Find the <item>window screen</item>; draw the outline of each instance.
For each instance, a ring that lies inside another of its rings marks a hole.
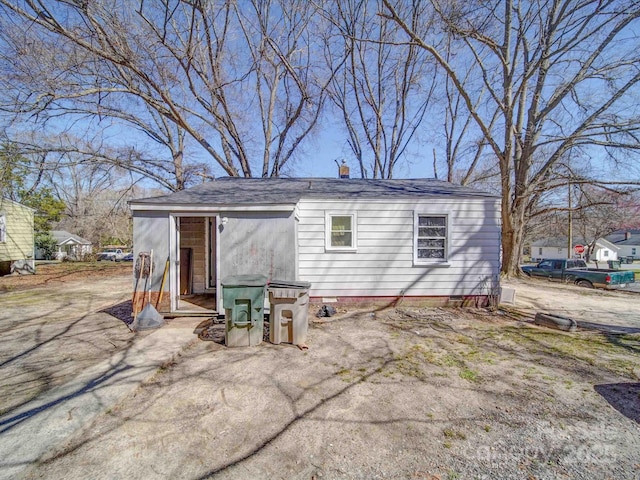
[[[439,261],[445,261],[447,258],[447,216],[417,215],[417,227],[415,243],[415,253],[416,261],[420,262]]]

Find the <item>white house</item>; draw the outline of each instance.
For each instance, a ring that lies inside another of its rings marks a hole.
[[[54,230],[50,232],[56,243],[55,260],[61,260],[68,257],[68,258],[76,260],[82,260],[87,255],[91,254],[93,249],[92,242],[66,231]],[[40,260],[45,259],[45,253],[40,249],[36,248],[36,259]]]
[[[590,257],[589,261],[594,262],[605,262],[609,261],[618,260],[620,248],[613,244],[604,238],[601,238],[596,241],[594,250]]]
[[[562,259],[571,258],[575,256],[574,252],[568,253],[567,242],[567,238],[556,238],[542,239],[531,243],[530,247],[532,261],[537,262],[543,259]],[[589,258],[590,262],[604,262],[617,259],[620,248],[603,238],[596,240],[594,249]],[[581,245],[587,247],[588,241],[574,241],[572,246]]]
[[[130,201],[133,214],[134,258],[141,251],[154,250],[154,259],[169,259],[168,292],[163,296],[170,301],[163,309],[182,313],[190,308],[183,295],[208,295],[216,309],[221,312],[221,278],[239,274],[264,274],[270,279],[307,281],[312,283],[310,294],[312,302],[372,302],[390,304],[400,301],[427,301],[445,303],[450,300],[487,299],[496,292],[500,266],[500,201],[495,195],[431,179],[403,180],[331,179],[325,178],[271,179],[224,178],[164,196]],[[158,295],[164,270],[155,266],[152,282],[153,295]]]
[[[532,261],[537,262],[543,259],[565,259],[573,256],[568,254],[567,239],[557,238],[551,238],[547,239],[543,239],[532,242],[530,246],[531,258]]]
[[[76,235],[65,231],[55,230],[50,233],[56,241],[57,247],[56,257],[59,261],[67,257],[80,260],[91,254],[93,250],[92,242]]]
[[[627,257],[633,257],[634,261],[640,259],[640,230],[628,229],[617,231],[607,236],[606,239],[619,248],[618,255],[620,258]]]

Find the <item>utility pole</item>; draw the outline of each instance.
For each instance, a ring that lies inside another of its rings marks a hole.
[[[570,179],[568,185],[568,241],[567,245],[568,249],[568,258],[572,258],[572,248],[573,250],[572,241],[572,197],[571,193],[572,187]]]

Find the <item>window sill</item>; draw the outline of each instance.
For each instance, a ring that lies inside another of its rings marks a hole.
[[[355,253],[357,252],[357,248],[331,248],[325,247],[325,253]]]
[[[415,262],[414,260],[413,266],[416,267],[430,267],[443,268],[450,267],[451,263],[447,261],[439,262]]]

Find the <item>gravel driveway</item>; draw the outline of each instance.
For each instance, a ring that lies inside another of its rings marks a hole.
[[[30,466],[23,478],[159,478],[248,478],[341,479],[402,478],[449,479],[460,478],[605,478],[638,479],[640,471],[640,333],[613,334],[587,330],[571,334],[536,327],[512,314],[474,310],[399,308],[379,311],[343,311],[323,322],[310,315],[309,349],[304,351],[290,345],[263,344],[257,347],[229,349],[213,341],[197,341],[121,402],[112,406]],[[579,295],[598,306],[583,307],[584,312],[609,312],[620,299],[592,291],[562,290],[565,295]],[[87,303],[86,319],[104,307],[98,300]],[[2,317],[19,319],[19,309]]]

